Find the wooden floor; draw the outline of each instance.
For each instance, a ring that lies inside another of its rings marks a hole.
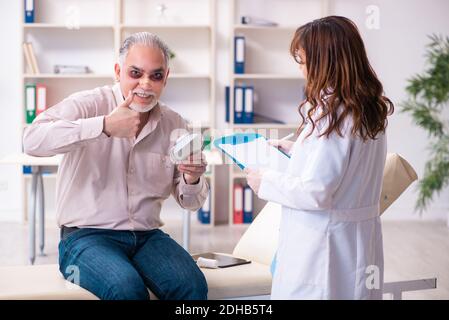
[[[399,281],[423,278],[438,277],[437,289],[406,293],[403,299],[449,299],[449,231],[444,222],[423,222],[413,221],[401,222],[383,221],[385,263],[385,281]],[[233,248],[245,230],[245,226],[218,226],[212,229],[192,221],[191,253],[196,253],[208,251],[231,252]],[[0,222],[0,266],[27,265],[28,232],[27,226],[21,223]],[[36,264],[46,264],[57,263],[58,256],[57,251],[57,246],[59,239],[59,230],[54,222],[46,225],[46,239],[45,256],[37,256]],[[169,220],[163,230],[171,235],[174,239],[180,243],[182,239],[182,223],[181,218]]]

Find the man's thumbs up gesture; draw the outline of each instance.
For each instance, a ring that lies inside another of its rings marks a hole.
[[[124,102],[119,106],[112,111],[109,115],[105,116],[104,125],[103,131],[109,136],[117,137],[122,138],[128,138],[135,137],[139,129],[140,119],[139,112],[130,109],[129,106],[133,100],[134,94],[131,89],[128,95]]]

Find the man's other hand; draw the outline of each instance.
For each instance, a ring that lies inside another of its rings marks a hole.
[[[201,176],[206,170],[207,163],[205,157],[203,153],[199,153],[192,155],[186,160],[182,162],[178,165],[178,170],[183,174],[185,182],[188,184],[194,184],[198,182]]]

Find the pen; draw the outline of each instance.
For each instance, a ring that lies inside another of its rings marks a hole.
[[[291,133],[286,136],[280,139],[281,140],[287,140],[293,137],[294,135],[294,133]]]

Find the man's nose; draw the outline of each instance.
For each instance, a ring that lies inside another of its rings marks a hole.
[[[142,77],[140,80],[140,87],[143,89],[150,89],[151,87],[151,79],[150,81],[149,77]]]

